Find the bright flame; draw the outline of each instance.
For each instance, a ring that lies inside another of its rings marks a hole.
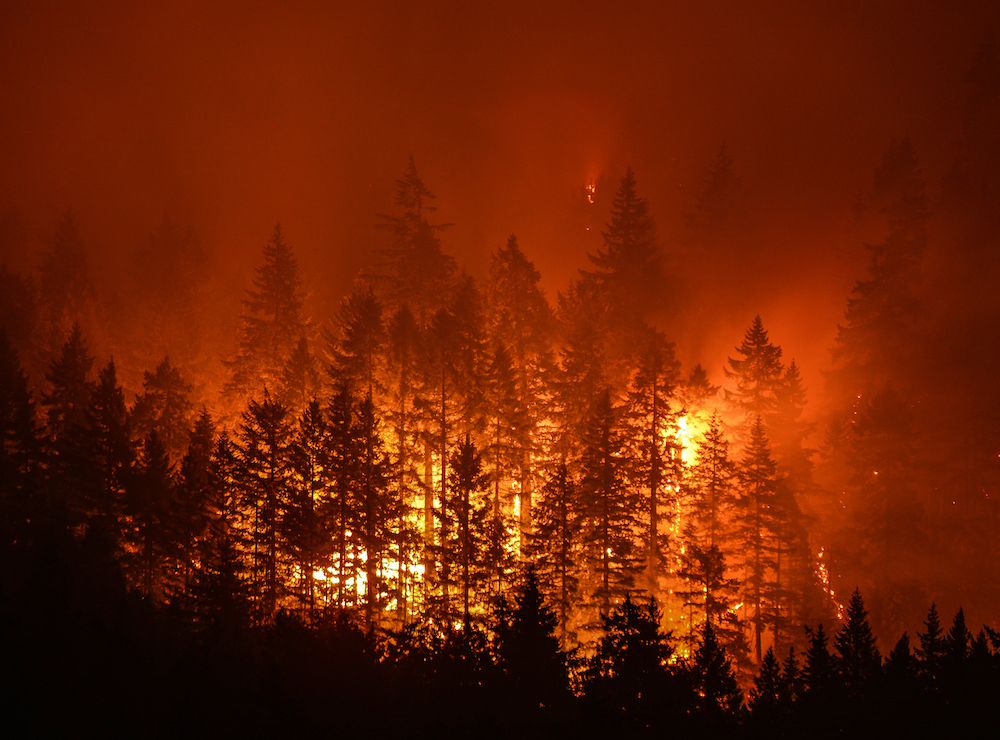
[[[592,204],[595,202],[594,197],[596,190],[596,183],[593,182],[586,185],[585,188],[586,189],[588,202]]]

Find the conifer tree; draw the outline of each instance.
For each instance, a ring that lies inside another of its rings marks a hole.
[[[79,324],[76,323],[62,346],[59,357],[53,360],[45,377],[51,388],[50,392],[42,393],[41,402],[46,411],[46,425],[49,436],[54,440],[58,440],[71,426],[84,424],[84,415],[93,387],[87,378],[95,360],[89,354]]]
[[[782,389],[784,368],[781,362],[781,348],[771,343],[758,314],[750,325],[740,346],[736,348],[741,357],[728,359],[729,367],[724,368],[725,377],[735,382],[736,391],[724,390],[724,397],[731,409],[743,419],[738,429],[742,438],[746,438],[756,418],[760,417],[768,429],[778,407],[778,399]]]
[[[809,646],[806,653],[804,666],[802,671],[803,693],[814,704],[830,701],[840,685],[840,677],[836,662],[829,651],[828,640],[823,625],[819,624],[817,628],[809,631]]]
[[[330,521],[333,533],[335,573],[337,587],[336,602],[338,608],[344,609],[357,603],[357,577],[358,557],[357,538],[351,535],[357,531],[357,492],[361,473],[359,469],[360,450],[355,419],[355,400],[345,384],[341,384],[330,400],[326,414],[329,436],[329,463],[330,467],[328,493],[323,502],[324,517]]]
[[[173,461],[179,461],[187,448],[193,418],[194,406],[190,397],[194,388],[184,380],[179,370],[171,365],[169,357],[165,357],[154,372],[145,371],[144,375],[143,392],[137,396],[131,412],[133,431],[141,440],[154,431]]]
[[[125,512],[129,524],[125,533],[126,549],[126,563],[136,585],[147,598],[158,600],[162,598],[167,582],[167,563],[176,553],[176,541],[172,509],[175,483],[173,470],[166,450],[154,428],[144,439],[137,459],[136,470],[126,494]]]
[[[287,509],[292,491],[291,447],[293,436],[286,408],[272,398],[265,388],[262,401],[251,399],[243,415],[235,450],[236,464],[236,483],[243,502],[242,508],[249,520],[247,524],[251,580],[258,619],[265,622],[274,617],[284,586],[282,555],[285,551],[281,521]]]
[[[535,461],[542,451],[540,423],[547,413],[548,397],[546,382],[553,370],[552,343],[555,326],[554,314],[540,286],[540,273],[520,249],[516,238],[512,233],[504,247],[499,248],[492,258],[485,292],[487,332],[495,352],[504,351],[509,361],[509,374],[502,357],[494,357],[494,367],[490,375],[497,411],[502,406],[508,413],[494,415],[499,419],[502,415],[509,426],[511,469],[508,473],[519,488],[522,541],[530,525],[533,494],[538,484]]]
[[[12,347],[4,328],[0,326],[0,541],[5,546],[26,535],[25,529],[33,518],[37,520],[45,514],[40,497],[40,478],[42,459],[42,435],[36,424],[35,409],[28,386],[28,380],[21,366],[17,351]]]
[[[384,292],[387,306],[394,310],[408,303],[421,330],[427,329],[436,312],[445,306],[450,296],[456,269],[455,259],[443,251],[438,235],[452,224],[431,224],[428,219],[436,209],[430,202],[436,198],[426,187],[417,172],[414,161],[411,155],[406,174],[397,183],[396,205],[403,210],[399,216],[379,215],[379,227],[394,234],[394,242],[391,247],[382,251],[386,261],[372,277]]]
[[[468,436],[449,460],[450,497],[442,507],[442,552],[441,561],[444,590],[443,610],[447,617],[450,609],[448,590],[449,582],[454,582],[461,590],[463,617],[465,624],[469,622],[473,597],[477,586],[489,572],[483,560],[487,531],[487,508],[483,496],[489,485],[488,475],[483,471],[481,456]]]
[[[671,406],[674,390],[678,381],[680,363],[675,360],[673,346],[660,331],[649,329],[642,333],[637,365],[630,384],[626,415],[633,447],[629,455],[633,462],[629,472],[634,484],[646,497],[642,522],[645,532],[643,546],[647,586],[652,594],[659,589],[659,579],[664,573],[668,544],[664,530],[672,501],[671,482],[676,490],[680,476],[678,449],[670,443],[671,433],[676,426],[677,414]]]
[[[369,395],[374,399],[380,398],[382,391],[382,372],[381,363],[387,339],[382,304],[370,286],[358,286],[342,303],[336,328],[327,334],[328,352],[334,377],[346,382],[352,394],[359,398]]]
[[[384,448],[374,404],[369,394],[357,407],[355,423],[358,453],[358,479],[356,493],[358,501],[358,539],[364,550],[366,574],[365,604],[366,626],[371,630],[381,613],[383,594],[389,592],[390,585],[386,577],[387,563],[390,558],[395,537],[393,526],[397,518],[397,500],[391,489],[392,472],[389,458]]]
[[[280,391],[278,395],[279,401],[293,413],[300,414],[305,411],[311,400],[322,395],[323,381],[319,361],[310,349],[308,337],[302,336],[288,357],[283,368],[279,385]]]
[[[635,578],[642,565],[637,555],[634,536],[637,526],[635,513],[639,506],[634,493],[627,485],[622,457],[623,445],[618,409],[613,408],[609,392],[605,391],[597,400],[591,413],[589,430],[585,439],[581,463],[582,475],[579,486],[581,521],[581,564],[588,573],[587,601],[602,615],[608,615],[613,604],[619,603],[635,586]]]
[[[847,620],[835,638],[834,646],[839,656],[840,670],[849,695],[856,701],[864,699],[876,680],[880,676],[882,668],[882,660],[867,618],[867,613],[859,590],[855,590],[847,609]]]
[[[80,234],[76,220],[71,210],[67,210],[60,219],[54,236],[47,251],[43,254],[40,268],[39,293],[47,335],[45,341],[49,352],[55,353],[60,337],[76,332],[71,327],[87,318],[96,298],[95,290],[91,279],[87,247]]]
[[[554,605],[559,627],[559,638],[565,646],[575,635],[570,632],[568,626],[571,612],[575,607],[579,586],[577,554],[580,543],[580,516],[577,486],[570,475],[566,463],[561,463],[547,484],[543,487],[538,505],[534,512],[534,525],[528,540],[528,554],[531,559],[533,569],[541,587]]]
[[[941,676],[946,647],[935,604],[932,603],[925,622],[926,632],[918,634],[920,645],[916,650],[916,654],[919,661],[919,672],[928,687],[934,687]]]
[[[239,400],[253,394],[259,394],[264,387],[275,388],[279,386],[283,368],[297,341],[312,330],[310,322],[304,315],[305,297],[296,259],[290,247],[286,243],[279,223],[263,250],[264,263],[256,269],[257,276],[253,280],[254,288],[247,291],[247,297],[243,301],[244,310],[241,319],[237,351],[234,357],[226,362],[229,372],[229,379],[226,385],[227,393]]]
[[[750,612],[749,623],[753,626],[755,655],[758,665],[762,657],[762,637],[769,620],[767,610],[768,586],[768,571],[774,567],[769,541],[775,528],[771,514],[777,487],[777,474],[775,465],[771,457],[761,419],[758,415],[750,431],[750,440],[740,468],[739,528],[744,550],[742,565],[745,573],[743,584],[744,601]]]
[[[702,717],[710,723],[716,724],[729,722],[733,723],[742,707],[743,696],[738,684],[729,659],[716,637],[711,623],[706,621],[702,631],[702,641],[693,658],[694,685],[699,697],[698,708]]]
[[[289,452],[294,473],[294,483],[282,524],[289,552],[299,571],[296,593],[301,605],[308,610],[312,620],[315,616],[317,596],[315,572],[328,566],[332,539],[329,524],[321,510],[321,503],[326,497],[330,481],[331,470],[329,430],[320,403],[314,398],[298,418],[293,441]]]
[[[419,534],[411,523],[408,514],[413,507],[419,480],[416,469],[417,415],[418,400],[416,395],[420,378],[421,338],[414,317],[405,303],[391,317],[388,324],[387,365],[390,371],[387,381],[387,407],[386,420],[393,430],[392,465],[397,504],[396,547],[400,565],[397,584],[397,607],[401,624],[407,622],[409,595],[415,585],[410,583],[415,565],[413,561],[419,546]]]
[[[604,247],[589,257],[596,270],[592,273],[615,320],[623,326],[630,326],[648,310],[658,296],[661,276],[661,258],[655,235],[655,229],[647,201],[638,195],[634,175],[630,166],[621,180],[618,191],[612,201],[610,222],[602,233]]]
[[[181,461],[178,476],[175,498],[175,519],[179,564],[183,572],[183,582],[186,593],[190,585],[196,561],[201,561],[200,554],[209,535],[212,520],[218,516],[217,501],[219,494],[213,479],[212,468],[213,451],[215,444],[215,425],[207,409],[203,406],[191,432],[187,451]]]

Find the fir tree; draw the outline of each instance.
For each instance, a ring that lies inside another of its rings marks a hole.
[[[41,402],[46,411],[47,430],[50,437],[57,441],[72,425],[83,425],[84,415],[93,387],[87,378],[95,360],[89,354],[78,322],[73,327],[61,350],[59,357],[54,360],[45,376],[51,388],[50,392],[41,394]]]
[[[146,597],[158,600],[162,598],[167,582],[166,570],[168,559],[175,555],[175,537],[172,505],[174,497],[174,473],[165,447],[154,429],[144,438],[137,462],[136,471],[127,490],[125,508],[129,524],[125,534],[126,560],[136,585]]]
[[[693,658],[694,682],[699,698],[699,711],[705,720],[713,724],[733,722],[741,709],[743,702],[743,695],[738,685],[729,659],[716,637],[710,622],[706,621],[702,631],[702,641]]]
[[[782,387],[784,369],[781,362],[781,348],[771,343],[759,315],[754,319],[737,351],[741,356],[737,358],[730,357],[728,361],[729,367],[724,369],[726,378],[733,380],[736,386],[736,391],[724,390],[724,398],[732,410],[744,419],[738,428],[743,436],[747,436],[755,418],[760,417],[768,428],[777,410],[779,397]]]
[[[37,520],[45,514],[40,497],[40,476],[42,460],[42,435],[36,424],[35,409],[26,377],[20,363],[17,351],[12,347],[4,328],[0,326],[0,541],[4,547],[25,536],[25,529],[33,518]]]
[[[469,623],[473,595],[477,586],[488,572],[484,567],[483,554],[487,531],[487,507],[482,499],[489,483],[488,475],[482,470],[481,456],[467,435],[465,440],[451,458],[449,464],[449,477],[451,496],[442,508],[442,580],[446,587],[451,580],[461,588],[464,623]],[[449,612],[448,593],[446,588],[443,607],[446,616]]]
[[[323,384],[319,361],[310,350],[308,337],[302,336],[288,357],[282,370],[280,384],[279,401],[293,412],[299,414],[305,411],[311,400],[321,395]]]
[[[377,400],[382,394],[382,370],[381,365],[385,344],[387,340],[382,305],[370,286],[357,289],[344,299],[339,313],[337,329],[327,335],[328,348],[334,377],[347,382],[349,388],[355,396],[362,398],[368,395]]]

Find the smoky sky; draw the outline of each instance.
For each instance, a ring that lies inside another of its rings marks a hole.
[[[580,217],[581,187],[604,176],[594,212],[600,213],[625,167],[632,165],[667,255],[684,239],[683,224],[713,157],[725,141],[743,183],[754,228],[742,257],[746,283],[702,325],[697,319],[677,330],[678,354],[687,363],[702,361],[715,375],[755,313],[761,313],[774,340],[799,361],[809,386],[816,386],[851,285],[864,271],[865,253],[851,215],[890,141],[909,135],[922,161],[931,208],[960,126],[964,76],[987,30],[1000,28],[996,2],[840,2],[736,3],[337,3],[185,2],[151,3],[7,2],[0,11],[0,152],[0,208],[18,207],[28,236],[25,248],[2,258],[19,269],[30,268],[61,213],[72,206],[98,269],[114,277],[126,252],[145,240],[164,214],[195,231],[211,256],[213,272],[238,298],[277,220],[300,258],[318,320],[327,317],[387,235],[373,229],[377,213],[391,213],[395,184],[412,154],[425,184],[437,195],[437,221],[454,223],[442,241],[472,275],[484,276],[492,252],[513,232],[541,272],[550,299],[587,263],[586,252],[599,246],[600,217]]]

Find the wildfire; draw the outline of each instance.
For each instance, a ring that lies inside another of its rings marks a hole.
[[[595,203],[594,197],[596,193],[596,183],[593,182],[586,185],[585,188],[587,195],[587,199],[590,204]]]

